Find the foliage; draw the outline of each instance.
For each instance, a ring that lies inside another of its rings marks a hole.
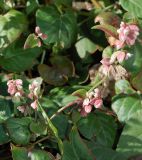
[[[78,1],[68,0],[1,0],[0,3],[0,150],[5,153],[11,153],[9,158],[6,154],[2,155],[3,159],[24,160],[111,160],[122,160],[135,159],[142,156],[142,88],[141,86],[142,80],[141,76],[142,72],[142,36],[141,32],[142,26],[142,0],[89,0]]]

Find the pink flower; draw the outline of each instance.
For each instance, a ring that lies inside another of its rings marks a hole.
[[[95,104],[94,102],[95,108],[101,108],[103,103],[102,99],[100,98],[101,99],[96,99]]]
[[[31,106],[33,109],[37,109],[38,105],[37,100],[35,100],[32,104],[31,102]]]
[[[138,26],[137,26],[134,24],[129,24],[122,22],[121,21],[120,27],[117,31],[119,35],[119,39],[118,41],[117,39],[115,44],[117,49],[123,48],[125,45],[130,45],[128,46],[134,45],[135,41],[136,41],[137,37],[139,34],[139,30]]]
[[[92,105],[86,105],[85,107],[84,105],[84,110],[87,114],[91,112],[92,108]]]
[[[21,79],[16,79],[18,80],[9,80],[7,83],[8,89],[8,93],[12,96],[22,96],[23,94],[23,86],[22,88],[23,83]]]
[[[30,93],[29,92],[28,96],[30,99],[38,98],[38,96],[40,88],[40,84],[35,80],[32,82],[33,83],[29,85],[29,89]]]
[[[39,37],[43,40],[47,39],[47,35],[43,33],[42,33],[39,26],[38,25],[35,29],[35,33],[37,34],[37,37]]]
[[[125,60],[126,56],[126,53],[122,51],[117,51],[117,59],[119,63],[121,63]]]
[[[108,74],[110,66],[111,66],[110,59],[111,58],[103,58],[100,62],[102,63],[103,67],[103,74],[106,75]]]
[[[22,113],[26,112],[25,111],[25,106],[18,106],[17,109]]]

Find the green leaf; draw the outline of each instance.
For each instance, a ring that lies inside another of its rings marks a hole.
[[[3,125],[0,125],[0,145],[4,144],[8,142],[10,141],[8,140],[10,140],[8,135],[7,134],[7,133],[4,128]]]
[[[13,113],[13,106],[12,102],[4,99],[0,98],[0,123],[2,123],[7,119],[11,117],[12,117]]]
[[[26,10],[27,14],[31,14],[33,12],[39,7],[39,3],[38,0],[33,0],[35,1],[31,0],[28,0],[26,4]]]
[[[38,26],[40,27],[42,32],[46,34],[48,36],[47,40],[45,40],[46,43],[50,43],[51,44],[55,43],[59,45],[63,48],[67,48],[71,46],[71,44],[76,38],[76,33],[77,29],[76,18],[73,12],[69,10],[66,10],[64,13],[55,6],[53,5],[49,5],[51,6],[48,6],[38,10],[36,14],[37,27]]]
[[[113,48],[109,46],[108,46],[103,50],[102,57],[105,58],[110,58],[113,53]]]
[[[22,147],[17,147],[13,145],[12,145],[11,149],[12,155],[13,160],[30,160],[30,158],[28,158],[28,150],[26,148]]]
[[[130,156],[137,155],[138,155],[142,153],[142,110],[138,110],[140,111],[135,112],[129,121],[128,120],[124,128],[119,141],[117,151],[120,151],[118,152],[122,153],[128,157]]]
[[[142,58],[141,54],[142,46],[141,44],[137,42],[135,45],[127,49],[127,53],[128,52],[132,54],[132,57],[131,57],[127,60],[124,62],[124,66],[127,70],[127,71],[131,72],[132,75],[136,75],[137,73],[141,71],[142,65]]]
[[[127,96],[123,95],[125,96],[117,95],[119,96],[115,96],[113,99],[112,106],[112,108],[117,115],[119,120],[122,122],[126,122],[127,121],[131,118],[133,114],[137,112],[138,110],[142,110],[142,101],[140,97],[141,96],[136,95],[132,96]]]
[[[1,65],[3,69],[14,72],[21,72],[31,68],[34,64],[35,59],[38,57],[41,52],[41,48],[36,47],[36,48],[23,49],[21,48],[15,48],[17,47],[15,43],[12,44],[3,51],[4,56],[0,57],[0,65]]]
[[[96,160],[126,160],[126,157],[122,154],[118,152],[115,152],[117,151],[110,149],[112,148],[108,148],[100,145],[97,145],[91,142],[91,143],[88,144],[89,149],[94,153]]]
[[[103,146],[109,146],[111,147],[113,145],[116,132],[116,124],[113,118],[112,117],[102,113],[98,113],[94,114],[93,113],[84,118],[83,118],[79,121],[77,125],[79,130],[84,137],[91,140],[95,135],[95,138],[97,143],[102,145]]]
[[[131,94],[136,92],[131,86],[129,82],[126,80],[123,79],[121,80],[116,81],[115,86],[115,90],[116,94],[121,94],[122,93],[127,94]]]
[[[63,143],[58,134],[58,130],[56,128],[53,124],[52,122],[44,110],[40,104],[41,103],[38,103],[39,107],[44,118],[46,122],[51,130],[57,141],[59,148],[59,149],[61,153],[62,155],[63,153]]]
[[[74,127],[72,130],[71,134],[70,132],[70,142],[65,141],[64,144],[64,149],[63,160],[94,160],[95,157],[94,156],[90,151],[86,144],[83,141],[79,135],[76,128]]]
[[[48,152],[41,150],[35,149],[33,150],[29,153],[31,160],[54,160],[55,159],[52,155],[48,154]]]
[[[67,116],[66,116],[62,114],[63,115],[59,114],[61,115],[56,116],[52,121],[55,127],[57,128],[59,135],[62,139],[66,137],[66,133],[68,125],[68,120]]]
[[[82,38],[78,41],[77,42],[75,45],[77,52],[80,57],[81,58],[85,58],[88,54],[92,54],[96,52],[99,48],[99,46],[94,43],[89,39],[85,37]]]
[[[47,133],[47,125],[45,123],[38,120],[37,122],[33,121],[34,122],[31,122],[30,126],[30,130],[34,133],[42,135],[46,135]]]
[[[31,135],[28,127],[30,122],[30,119],[28,118],[9,118],[6,122],[6,127],[8,131],[9,135],[9,136],[14,143],[21,145],[27,145],[30,141]]]
[[[38,47],[38,42],[40,41],[35,34],[30,34],[27,38],[25,42],[24,47],[25,49],[30,48]]]
[[[22,12],[14,10],[10,10],[9,12],[4,15],[0,15],[0,38],[1,36],[0,41],[0,48],[6,47],[11,43],[17,39],[20,35],[27,27],[27,21],[25,16]]]
[[[125,10],[129,11],[129,12],[134,14],[134,15],[139,17],[142,18],[142,1],[140,0],[120,0],[120,3]]]

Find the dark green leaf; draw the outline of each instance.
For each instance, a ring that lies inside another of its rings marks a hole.
[[[78,123],[78,128],[82,135],[88,139],[93,139],[91,138],[95,137],[97,143],[101,144],[103,146],[109,146],[111,147],[113,145],[116,132],[116,124],[113,118],[107,115],[101,113],[93,114],[93,113],[89,115],[85,118],[82,118]]]
[[[0,65],[6,70],[16,72],[21,72],[31,68],[34,64],[35,59],[38,57],[41,52],[41,48],[36,47],[36,48],[23,49],[21,48],[16,48],[16,47],[14,43],[12,44],[3,51],[4,56],[0,57]]]
[[[59,11],[56,6],[52,5],[51,5],[49,6],[48,6],[38,10],[36,14],[37,25],[42,29],[40,30],[48,36],[48,37],[46,41],[48,43],[55,43],[59,45],[63,48],[67,48],[70,47],[71,43],[75,40],[76,36],[77,25],[76,24],[76,18],[73,12],[69,10],[66,10],[64,14],[61,10]]]
[[[30,132],[28,128],[30,121],[30,119],[28,118],[9,118],[6,122],[6,127],[8,131],[10,137],[13,142],[20,145],[26,145],[30,142],[30,138],[31,136]]]

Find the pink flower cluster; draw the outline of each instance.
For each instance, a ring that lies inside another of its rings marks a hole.
[[[133,24],[129,24],[122,22],[121,21],[120,27],[117,31],[119,35],[119,40],[117,40],[115,41],[115,45],[117,49],[123,48],[125,45],[130,45],[128,46],[134,45],[135,41],[136,41],[137,37],[139,34],[139,29],[137,25]]]
[[[47,35],[41,32],[40,27],[38,25],[35,29],[35,33],[37,38],[39,37],[40,38],[43,40],[46,40],[47,39]],[[40,48],[41,46],[41,42],[39,38],[38,45]]]
[[[32,82],[33,83],[29,85],[29,89],[30,93],[29,92],[28,97],[32,100],[34,100],[32,104],[31,102],[31,106],[33,109],[37,109],[38,105],[38,97],[40,89],[40,85],[36,80]]]
[[[12,96],[20,96],[18,97],[22,96],[24,92],[23,91],[23,85],[22,87],[23,83],[21,79],[16,79],[18,80],[9,80],[7,83],[8,89],[8,93]]]
[[[125,60],[126,60],[132,56],[132,54],[124,52],[125,51],[116,51],[118,52],[114,52],[110,58],[103,58],[100,62],[102,63],[103,67],[103,72],[106,76],[109,71],[109,69],[112,65],[114,63],[117,61],[119,62],[117,63],[121,63]]]
[[[91,112],[94,105],[95,108],[101,108],[102,104],[103,104],[103,100],[102,100],[100,91],[97,87],[95,90],[87,94],[87,98],[84,99],[83,104],[81,111],[81,115],[83,116],[87,116],[87,114]]]
[[[29,93],[30,94],[26,95],[23,89],[23,81],[21,79],[17,79],[15,80],[9,80],[7,83],[8,89],[8,93],[12,96],[18,96],[20,98],[28,98],[32,100],[33,101],[30,105],[33,109],[37,109],[38,105],[38,99],[40,91],[40,83],[38,83],[35,79],[32,83],[32,84],[29,85]],[[17,107],[17,108],[20,112],[25,113],[26,109],[28,105],[26,104],[22,105]]]

